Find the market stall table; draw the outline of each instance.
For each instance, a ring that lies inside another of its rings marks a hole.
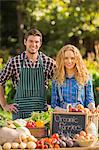
[[[58,150],[99,150],[99,142],[97,142],[97,144],[95,146],[91,147],[78,147],[66,148],[61,148]],[[49,149],[50,150],[57,150],[57,148],[55,149],[54,147],[53,149]],[[48,150],[48,149],[47,149],[47,150]]]
[[[58,150],[99,150],[99,141],[98,141],[95,146],[89,147],[79,147],[65,148],[59,148]],[[41,149],[44,150],[56,150],[58,149],[56,148],[51,148],[47,149]],[[35,149],[38,150],[42,150],[40,149]],[[20,150],[22,149],[18,149],[16,150]],[[13,149],[12,149],[10,150],[15,150]],[[26,150],[28,150],[27,148]],[[0,150],[1,150],[1,149],[0,148]],[[32,149],[31,148],[31,150],[32,150]],[[34,150],[34,149],[33,148],[33,150]]]

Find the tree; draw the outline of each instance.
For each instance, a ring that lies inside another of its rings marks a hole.
[[[25,26],[25,29],[29,29],[32,26],[36,27],[40,29],[44,35],[44,44],[43,48],[46,49],[47,53],[51,55],[55,54],[60,48],[62,46],[66,43],[73,43],[80,48],[85,47],[88,49],[93,49],[93,41],[99,37],[99,1],[97,0],[93,1],[93,0],[47,0],[39,0],[41,1],[35,0],[30,0],[28,1],[23,1],[21,6],[20,7],[23,13],[25,9],[25,18],[24,22]],[[88,46],[88,43],[92,43],[90,44]]]
[[[1,34],[0,33],[1,43],[0,48],[3,48],[4,49],[13,47],[14,48],[18,41],[16,40],[18,39],[17,34],[17,21],[16,6],[16,1],[14,0],[15,1],[9,0],[10,1],[2,0],[0,1],[1,11]]]
[[[12,1],[11,0],[7,1],[2,1],[3,6],[10,10],[8,14],[7,10],[3,8],[2,10],[2,18],[6,18],[3,15],[3,14],[8,17],[8,20],[6,20],[6,23],[2,24],[2,33],[8,35],[1,38],[3,43],[7,43],[6,46],[14,46],[15,43],[19,48],[22,47],[23,37],[23,33],[25,33],[27,29],[30,29],[31,27],[35,27],[39,29],[43,33],[44,37],[43,45],[41,50],[45,50],[46,53],[51,56],[56,55],[57,51],[66,43],[71,43],[78,47],[82,49],[81,53],[85,53],[86,49],[89,50],[89,49],[93,50],[94,48],[94,41],[98,39],[99,37],[99,1],[97,0],[44,0],[31,0],[27,1],[23,0],[16,0]],[[12,8],[16,15],[16,19],[12,14],[11,12]],[[12,42],[14,37],[10,35],[15,35],[16,42]],[[8,41],[9,37],[11,37],[9,43]],[[9,19],[11,18],[12,16],[12,18],[9,23]],[[14,22],[17,21],[18,23]],[[4,41],[6,40],[7,42]]]

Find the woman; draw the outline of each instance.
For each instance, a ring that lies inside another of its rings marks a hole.
[[[74,46],[69,44],[70,45],[66,45],[62,48],[60,50],[56,58],[56,68],[54,76],[54,80],[52,82],[52,91],[51,104],[52,108],[58,109],[61,108],[66,109],[67,104],[72,104],[74,108],[77,104],[81,104],[85,107],[87,107],[91,110],[94,110],[95,108],[94,98],[93,93],[92,81],[88,71],[85,65],[81,55],[78,49]]]

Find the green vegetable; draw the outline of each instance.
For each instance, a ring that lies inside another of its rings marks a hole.
[[[12,118],[10,118],[6,115],[4,113],[3,114],[1,110],[0,115],[0,126],[2,127],[6,126],[7,121],[11,119]]]
[[[34,122],[39,121],[41,120],[44,121],[45,127],[46,125],[49,129],[51,117],[51,112],[52,114],[53,110],[52,108],[49,108],[48,111],[44,112],[39,113],[41,112],[34,112],[32,113],[30,118],[26,119],[29,121],[36,121]]]

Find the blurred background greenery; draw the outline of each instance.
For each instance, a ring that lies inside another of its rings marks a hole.
[[[48,55],[54,58],[61,47],[65,44],[69,43],[73,44],[79,48],[85,61],[85,62],[93,77],[93,83],[96,106],[99,104],[99,1],[97,0],[41,0],[28,0],[30,1],[24,0],[0,0],[0,32],[0,69],[4,67],[4,65],[10,57],[14,56],[25,50],[24,49],[23,40],[23,36],[26,31],[31,28],[34,27],[40,30],[43,34],[43,44],[41,50]],[[8,81],[5,86],[5,93],[8,103],[12,102],[13,96],[15,92],[12,87],[11,81]],[[51,80],[49,83],[49,88],[47,92],[47,99],[50,104]]]

